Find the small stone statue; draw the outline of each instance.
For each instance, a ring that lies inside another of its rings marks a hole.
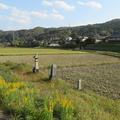
[[[35,62],[33,69],[32,68],[33,73],[39,72],[39,67],[38,58],[38,54],[37,54],[33,57],[34,59],[34,64]]]

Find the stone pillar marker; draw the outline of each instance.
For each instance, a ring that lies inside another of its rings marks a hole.
[[[33,73],[39,72],[39,65],[38,58],[38,54],[37,54],[32,58],[34,58],[34,62]]]
[[[80,80],[82,79],[78,80],[77,85],[77,89],[80,90],[82,89],[82,84],[81,86],[82,80]]]
[[[57,65],[55,64],[54,63],[51,67],[49,79],[52,80],[54,80],[56,78],[57,70]]]

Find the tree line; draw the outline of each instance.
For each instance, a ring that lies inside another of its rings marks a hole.
[[[89,39],[88,38],[87,43],[94,42],[94,38],[95,39],[102,37],[109,36],[113,33],[116,32],[120,33],[120,19],[116,19],[102,24],[97,24],[84,26],[70,27],[52,28],[46,28],[38,27],[33,29],[27,30],[9,31],[0,31],[0,46],[5,46],[5,47],[9,46],[14,47],[33,47],[46,46],[51,43],[58,43],[62,46],[67,47],[66,44],[70,36],[72,38],[72,42],[69,42],[71,47],[75,46],[80,45],[80,44],[84,46],[86,43],[81,42],[81,37],[85,37],[86,35]]]

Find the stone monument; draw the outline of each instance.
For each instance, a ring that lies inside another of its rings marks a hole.
[[[77,89],[80,90],[82,89],[82,84],[81,86],[82,80],[80,80],[82,79],[78,80],[77,85]]]
[[[54,80],[56,78],[57,70],[57,65],[55,64],[54,63],[51,67],[49,79],[52,80]]]

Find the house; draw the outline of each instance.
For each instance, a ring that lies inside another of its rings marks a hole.
[[[120,33],[116,32],[114,33],[110,36],[105,39],[105,42],[113,42],[111,43],[116,42],[120,42]]]
[[[60,47],[60,45],[56,43],[52,43],[47,46],[51,47]]]
[[[82,42],[84,42],[89,38],[87,37],[83,37],[82,40]]]
[[[96,38],[95,43],[100,43],[104,40],[97,39]]]

